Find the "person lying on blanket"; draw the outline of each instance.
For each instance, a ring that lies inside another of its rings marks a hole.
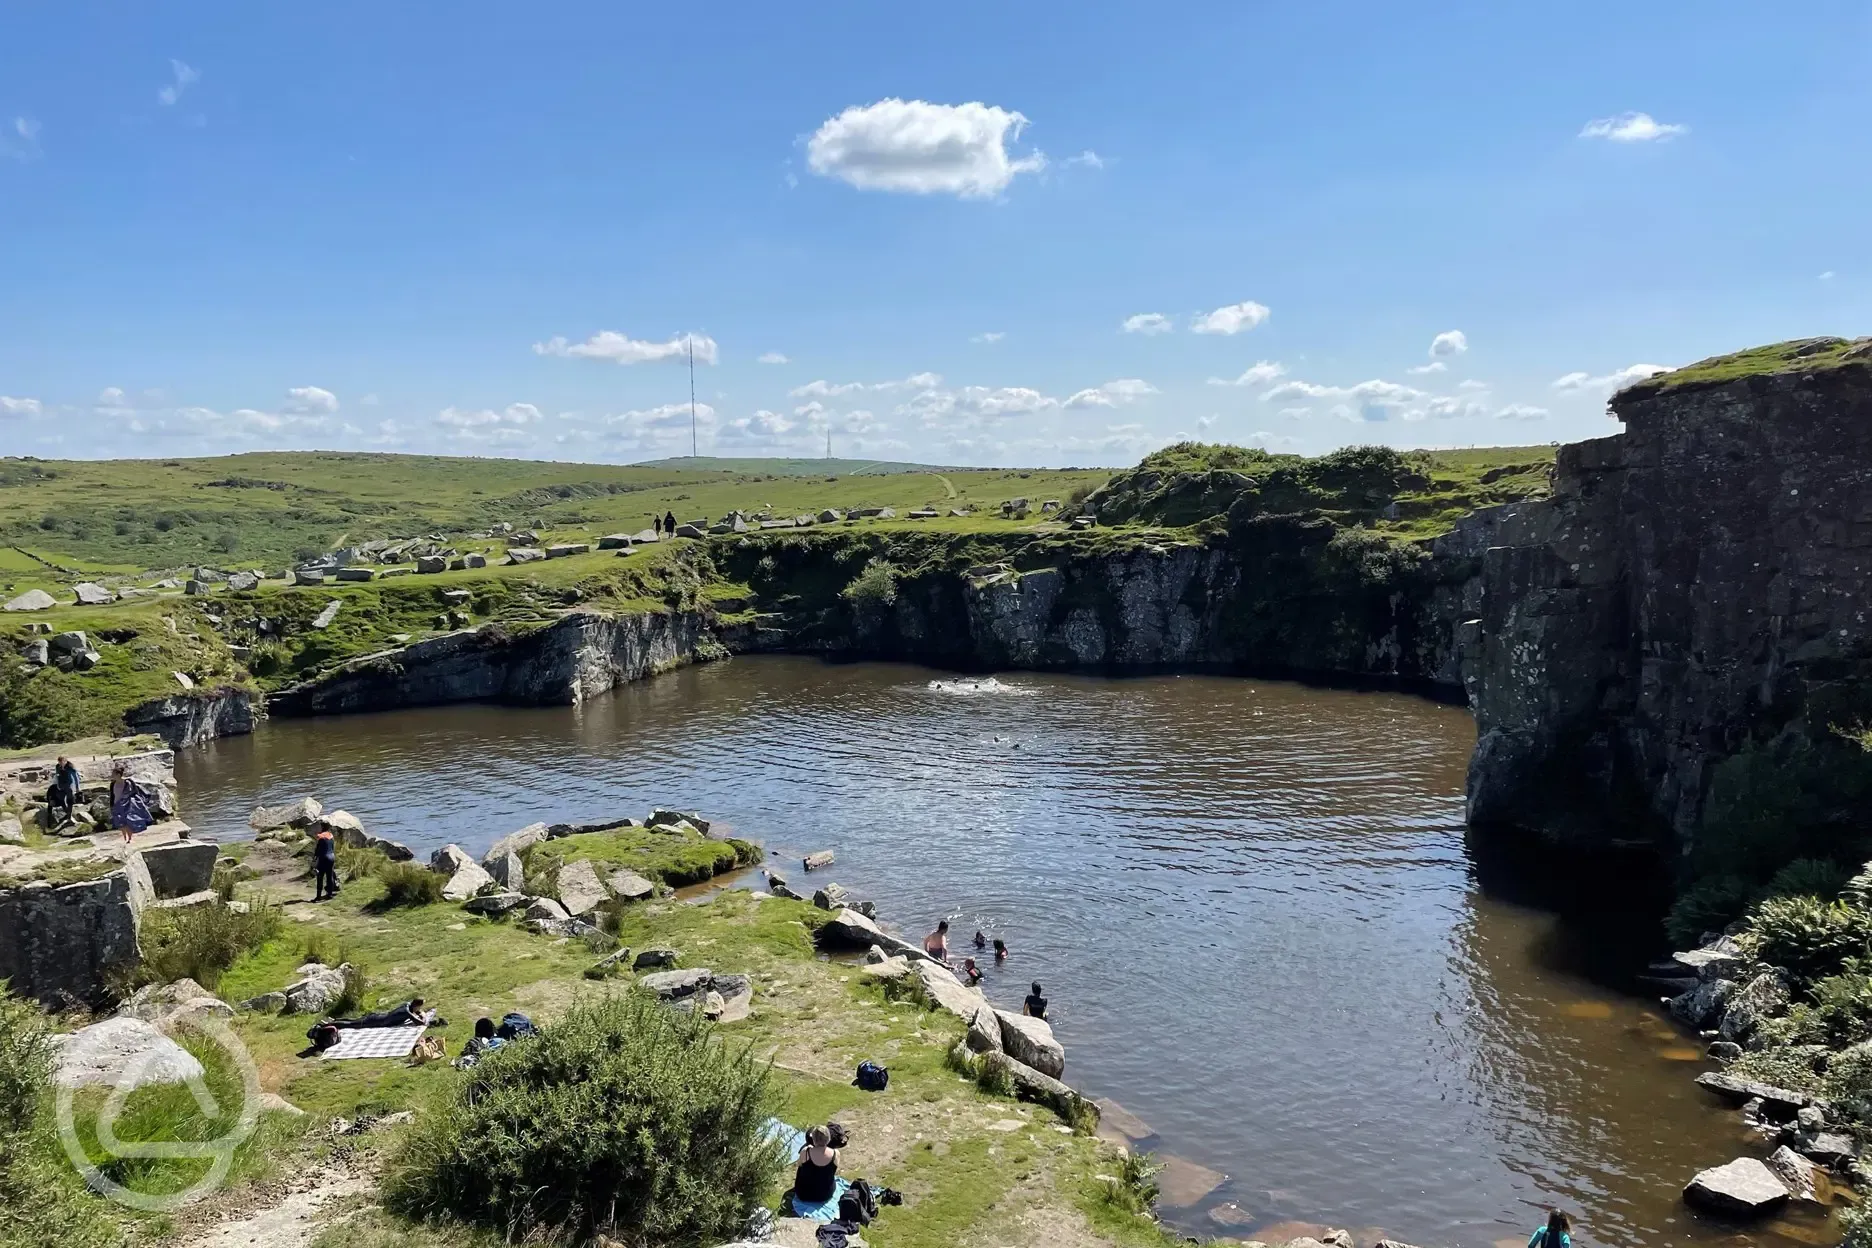
[[[430,1025],[445,1025],[433,1010],[425,1010],[423,998],[414,998],[405,1004],[386,1011],[371,1013],[355,1019],[329,1019],[329,1025],[342,1030],[347,1029],[407,1026],[419,1024]]]

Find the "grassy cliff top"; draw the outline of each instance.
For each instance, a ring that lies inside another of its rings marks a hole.
[[[1620,396],[1642,397],[1694,385],[1719,384],[1747,377],[1797,373],[1809,373],[1872,361],[1872,338],[1820,337],[1785,341],[1709,358],[1625,387]]]

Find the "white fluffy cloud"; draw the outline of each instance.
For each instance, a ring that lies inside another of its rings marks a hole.
[[[1265,306],[1253,301],[1246,301],[1221,307],[1209,312],[1196,315],[1190,328],[1196,333],[1232,335],[1241,332],[1252,330],[1268,319],[1271,311]]]
[[[539,422],[543,417],[541,410],[531,403],[513,403],[502,409],[463,409],[452,406],[444,409],[436,418],[437,424],[460,430],[475,430],[490,427],[521,427]]]
[[[1466,335],[1462,330],[1452,330],[1439,333],[1433,338],[1428,352],[1432,358],[1453,356],[1465,353],[1469,347]]]
[[[43,410],[40,400],[35,398],[0,395],[0,417],[29,417],[41,415]]]
[[[339,407],[337,397],[330,391],[316,386],[293,387],[287,391],[288,401],[283,410],[289,413],[306,415],[335,413]]]
[[[1597,390],[1615,390],[1650,377],[1672,371],[1672,367],[1654,364],[1643,363],[1631,365],[1604,376],[1594,376],[1584,371],[1577,371],[1566,374],[1555,380],[1552,385],[1555,390],[1566,392]]]
[[[1271,450],[1282,448],[1298,448],[1301,444],[1300,439],[1287,435],[1282,435],[1267,431],[1258,431],[1249,435],[1245,440],[1248,444]]]
[[[199,71],[179,60],[172,59],[170,63],[172,72],[172,81],[158,90],[158,100],[164,106],[174,106],[190,86],[200,79]]]
[[[1146,313],[1129,316],[1121,325],[1122,332],[1153,336],[1170,332],[1175,328],[1169,317],[1159,313]]]
[[[756,446],[772,446],[783,442],[800,426],[796,420],[784,414],[762,409],[750,415],[727,421],[721,428],[716,438],[717,445]]]
[[[1688,125],[1660,123],[1645,112],[1627,112],[1614,116],[1590,121],[1581,131],[1579,137],[1625,143],[1666,140],[1688,132]]]
[[[1275,381],[1285,375],[1287,370],[1281,363],[1262,360],[1251,366],[1233,380],[1213,376],[1208,379],[1208,384],[1220,386],[1253,386]]]
[[[869,105],[851,107],[823,123],[807,142],[807,161],[812,171],[862,189],[921,194],[946,193],[969,199],[999,195],[1019,174],[1042,170],[1047,162],[1042,152],[1017,157],[1008,149],[1029,123],[1021,113],[977,102],[952,105],[888,98]]]
[[[769,351],[756,358],[758,363],[769,365],[782,365],[790,362],[786,355],[778,351]]]
[[[1433,360],[1425,364],[1408,368],[1407,373],[1414,375],[1425,375],[1441,373],[1447,370],[1447,366],[1442,360]]]
[[[1381,406],[1400,406],[1424,396],[1423,391],[1402,384],[1379,379],[1373,379],[1350,386],[1323,385],[1296,380],[1282,383],[1263,393],[1262,400],[1267,401],[1299,397],[1311,399],[1336,398],[1350,398]]]
[[[1109,381],[1097,387],[1080,390],[1065,400],[1063,406],[1068,409],[1091,407],[1113,407],[1134,402],[1158,391],[1142,379],[1128,378]]]
[[[599,331],[583,342],[572,343],[562,336],[532,346],[535,353],[544,356],[604,360],[622,365],[687,360],[692,346],[696,362],[713,365],[718,360],[718,345],[710,336],[695,334],[682,334],[662,342],[636,340],[615,331]]]
[[[1510,404],[1499,409],[1495,414],[1497,418],[1507,420],[1537,420],[1548,416],[1548,409],[1526,404]]]

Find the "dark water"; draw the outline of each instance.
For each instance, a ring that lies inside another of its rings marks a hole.
[[[1230,1176],[1215,1192],[1170,1216],[1189,1231],[1237,1235],[1285,1221],[1325,1223],[1432,1245],[1519,1245],[1550,1202],[1577,1212],[1582,1246],[1793,1242],[1771,1231],[1744,1237],[1687,1213],[1676,1193],[1692,1172],[1742,1152],[1740,1126],[1692,1085],[1699,1049],[1641,1001],[1601,988],[1573,969],[1572,940],[1549,916],[1484,895],[1463,847],[1460,793],[1474,728],[1466,712],[1407,697],[1193,676],[1114,680],[1021,674],[1002,678],[1007,691],[966,695],[932,689],[925,669],[769,657],[691,669],[630,687],[578,710],[463,707],[282,723],[187,754],[180,770],[187,815],[205,835],[236,838],[254,804],[310,793],[423,850],[454,840],[476,850],[525,823],[643,813],[656,803],[695,808],[788,857],[828,847],[839,857],[830,877],[878,900],[883,916],[917,935],[945,915],[964,938],[978,926],[1009,941],[1013,959],[989,972],[991,996],[1015,1005],[1032,979],[1043,980],[1077,1086],[1120,1101],[1158,1133],[1150,1145]],[[1248,1226],[1216,1226],[1206,1211],[1230,1200],[1248,1213]],[[1826,1243],[1817,1226],[1791,1225],[1788,1236]]]

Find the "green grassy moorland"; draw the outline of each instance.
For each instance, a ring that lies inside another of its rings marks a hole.
[[[905,1193],[866,1234],[882,1248],[943,1248],[958,1243],[1161,1246],[1168,1240],[1100,1178],[1121,1168],[1108,1146],[1061,1121],[1051,1110],[990,1094],[945,1061],[962,1030],[953,1016],[892,996],[853,965],[817,955],[811,933],[828,915],[806,904],[724,891],[705,904],[665,899],[622,908],[605,920],[626,947],[679,949],[682,965],[750,975],[755,985],[751,1016],[715,1027],[716,1043],[748,1047],[778,1078],[782,1115],[798,1125],[838,1118],[853,1133],[843,1169]],[[231,1002],[284,987],[305,960],[355,964],[366,975],[358,1009],[378,1009],[420,995],[448,1021],[441,1034],[452,1057],[478,1018],[519,1010],[548,1025],[579,1001],[632,990],[633,975],[585,976],[610,944],[529,934],[514,922],[478,918],[449,903],[385,909],[374,877],[353,879],[335,902],[307,904],[299,864],[283,846],[262,842],[244,860],[259,878],[237,886],[239,900],[286,903],[276,933],[219,975],[218,994]],[[303,1059],[308,1016],[241,1012],[231,1026],[257,1065],[261,1087],[306,1113],[269,1112],[238,1156],[226,1189],[183,1215],[127,1215],[79,1192],[60,1190],[135,1243],[230,1220],[275,1198],[268,1185],[285,1176],[321,1181],[340,1172],[374,1178],[410,1134],[430,1128],[464,1076],[445,1063]],[[450,1223],[411,1225],[382,1210],[367,1190],[322,1208],[323,1244],[389,1243],[458,1248],[499,1241],[483,1231]],[[126,1139],[198,1138],[218,1127],[180,1087],[133,1093],[119,1129]],[[198,1162],[120,1164],[112,1175],[137,1190],[173,1190],[197,1176]],[[354,1121],[404,1110],[415,1113],[408,1125],[336,1137],[328,1127],[334,1117]],[[872,1096],[851,1086],[852,1070],[867,1058],[889,1065],[889,1091]],[[225,1105],[238,1103],[228,1062],[201,1048]],[[80,1136],[93,1148],[94,1097],[80,1105]]]

